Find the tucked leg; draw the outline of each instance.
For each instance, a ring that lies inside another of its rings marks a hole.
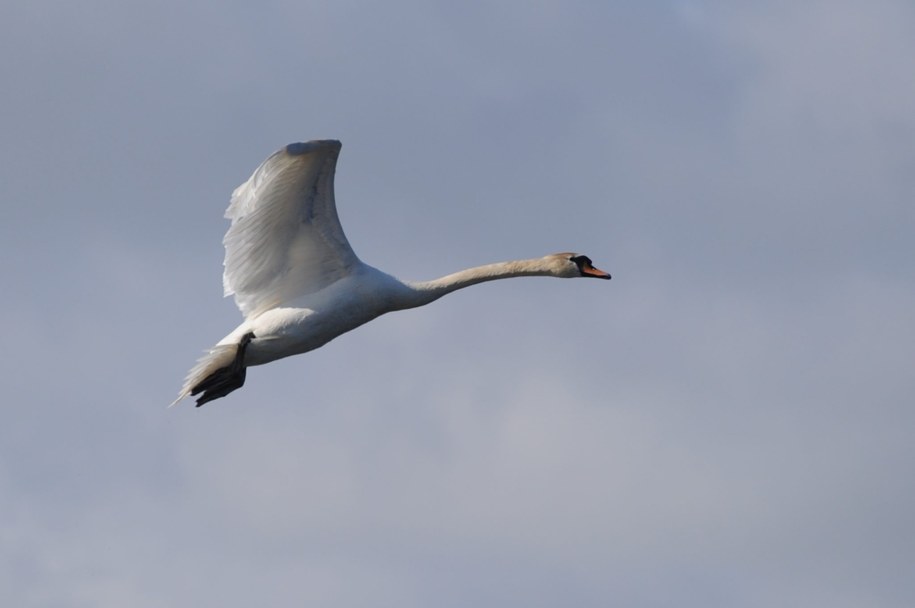
[[[255,336],[251,331],[243,336],[237,347],[236,355],[231,364],[213,372],[192,389],[191,395],[203,394],[196,400],[196,408],[208,402],[225,396],[244,385],[246,374],[246,367],[244,363],[244,357],[247,346]]]

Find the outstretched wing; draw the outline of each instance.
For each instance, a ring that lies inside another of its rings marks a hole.
[[[346,239],[335,208],[334,191],[334,174],[341,143],[332,139],[291,144],[271,156],[258,167],[249,180],[235,190],[225,215],[232,223],[223,240],[226,250],[223,279],[225,295],[235,295],[236,304],[247,319],[304,295],[318,291],[347,275],[359,261]]]

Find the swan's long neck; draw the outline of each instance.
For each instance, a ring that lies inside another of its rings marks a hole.
[[[426,281],[409,281],[404,283],[412,291],[408,297],[409,302],[404,308],[420,306],[431,302],[453,291],[487,281],[526,276],[557,276],[555,269],[551,269],[544,258],[538,258],[488,264],[459,271],[437,279]]]

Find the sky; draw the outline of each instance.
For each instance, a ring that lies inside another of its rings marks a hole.
[[[0,425],[0,605],[25,607],[378,606],[909,607],[915,602],[915,240],[915,6],[908,0],[417,2],[154,2],[7,2],[0,10],[0,205],[3,421]],[[188,402],[167,410],[194,359],[241,322],[233,301],[221,297],[223,215],[230,194],[266,156],[288,143],[321,138],[342,139],[336,189],[339,214],[353,248],[363,260],[404,279],[429,279],[472,265],[563,251],[583,253],[614,275],[612,282],[524,279],[480,285],[420,309],[385,316],[310,353],[249,370],[246,387],[197,410]]]

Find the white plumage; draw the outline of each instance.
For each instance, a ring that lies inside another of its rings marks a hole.
[[[571,253],[552,254],[541,258],[492,264],[464,270],[433,281],[411,282],[399,280],[360,261],[348,243],[338,218],[334,198],[334,175],[341,144],[333,139],[291,144],[270,156],[257,168],[251,178],[235,190],[225,215],[232,223],[223,240],[226,250],[223,279],[225,295],[233,295],[245,321],[204,355],[190,371],[174,405],[187,396],[201,394],[197,406],[223,396],[243,385],[247,367],[316,349],[337,336],[387,312],[424,305],[452,291],[484,281],[520,276],[587,277],[610,279],[610,275],[593,267],[588,257]]]

